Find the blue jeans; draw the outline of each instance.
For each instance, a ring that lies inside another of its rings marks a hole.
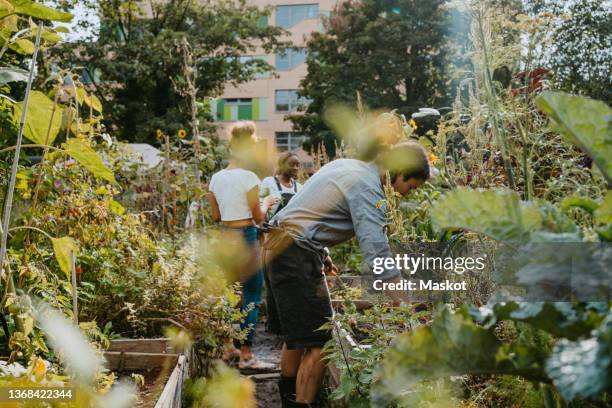
[[[253,304],[252,309],[248,312],[240,326],[242,331],[248,328],[247,338],[243,344],[250,346],[252,345],[255,332],[255,326],[258,320],[259,306],[261,302],[263,282],[264,278],[262,270],[258,268],[255,274],[245,281],[242,286],[243,290],[243,298],[241,311],[246,310],[250,304]],[[257,228],[253,226],[249,226],[242,229],[243,236],[249,246],[255,247],[257,251],[259,250],[258,237],[258,233]],[[251,329],[248,325],[252,325]]]

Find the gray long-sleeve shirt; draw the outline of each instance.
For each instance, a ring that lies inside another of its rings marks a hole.
[[[346,241],[356,235],[365,261],[372,270],[375,257],[392,257],[385,231],[386,219],[384,206],[380,202],[385,199],[378,167],[374,164],[351,159],[338,159],[326,165],[311,177],[291,200],[271,221],[277,224],[290,234],[300,246],[316,251],[321,251],[324,246],[333,246]],[[401,275],[397,269],[393,269],[376,276],[380,279],[389,279]]]

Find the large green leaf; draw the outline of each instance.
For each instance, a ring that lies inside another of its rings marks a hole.
[[[603,102],[579,96],[572,95],[560,92],[544,92],[536,101],[539,108],[553,120],[553,128],[561,133],[567,140],[581,148],[591,157],[602,172],[608,183],[612,186],[612,109]]]
[[[578,341],[561,340],[555,347],[551,356],[546,365],[546,371],[564,399],[571,400],[579,397],[584,398],[595,397],[612,387],[612,313],[609,313],[606,319],[595,333],[593,337]]]
[[[532,202],[521,202],[518,193],[507,190],[484,191],[460,188],[445,195],[432,205],[431,215],[434,226],[440,229],[465,229],[488,235],[495,239],[505,241],[524,241],[528,239],[530,231],[537,230],[541,225],[541,215],[538,209]]]
[[[115,179],[113,173],[105,166],[100,157],[84,140],[77,138],[69,138],[66,143],[66,152],[73,158],[79,162],[82,166],[86,168],[96,176],[114,183]]]
[[[28,71],[19,68],[13,67],[0,67],[0,84],[3,84],[11,82],[22,82],[27,81],[28,77]]]
[[[537,380],[547,381],[545,374],[537,365],[532,357],[521,348],[511,349],[500,342],[492,329],[486,329],[473,323],[470,319],[458,313],[453,313],[445,309],[435,317],[431,326],[423,326],[414,331],[405,333],[398,336],[396,344],[389,349],[378,370],[377,375],[378,380],[372,390],[373,398],[377,406],[388,406],[391,401],[401,399],[401,395],[409,394],[422,381],[455,375],[474,374],[514,374]]]
[[[72,14],[60,11],[31,0],[9,0],[15,13],[41,19],[63,22],[70,22],[74,18]],[[2,15],[0,12],[0,18]]]
[[[28,109],[24,130],[24,136],[28,139],[37,144],[44,144],[51,145],[55,139],[60,129],[62,120],[62,109],[57,105],[52,119],[53,105],[53,101],[40,91],[32,91],[29,98]],[[19,123],[22,111],[23,103],[21,102],[15,105],[13,117],[14,123]],[[50,122],[51,126],[49,136],[49,140],[46,140]]]
[[[73,251],[76,257],[77,250],[77,244],[72,238],[68,237],[62,237],[60,238],[52,238],[52,241],[54,252],[55,257],[61,269],[65,274],[67,279],[70,280],[71,278],[71,254]]]

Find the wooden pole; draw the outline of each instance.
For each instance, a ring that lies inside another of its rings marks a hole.
[[[70,254],[71,262],[71,270],[72,286],[73,308],[73,316],[74,322],[78,327],[78,304],[77,289],[76,268],[75,263],[76,265],[75,254],[72,250]]]
[[[4,260],[6,255],[8,232],[12,207],[12,203],[16,180],[16,176],[19,160],[29,98],[32,84],[34,77],[34,73],[36,66],[36,61],[41,39],[42,29],[42,20],[38,25],[37,34],[33,53],[30,68],[21,115],[15,152],[12,165],[10,182],[7,190],[4,216],[2,226],[2,234],[0,248],[0,278],[4,278]]]

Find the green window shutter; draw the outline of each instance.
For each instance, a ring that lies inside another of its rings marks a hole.
[[[222,99],[220,99],[216,101],[216,114],[215,116],[216,120],[224,120],[224,109],[225,101]]]
[[[260,120],[260,112],[259,99],[261,98],[253,98],[252,101],[252,120]]]
[[[223,116],[222,120],[226,121],[231,120],[231,109],[232,107],[228,105],[224,105]]]
[[[260,16],[257,22],[257,27],[262,28],[264,28],[268,26],[268,16],[263,15],[265,16]]]
[[[261,97],[256,99],[258,99],[259,116],[258,120],[263,121],[269,120],[268,119],[268,98],[266,97]]]
[[[238,120],[238,106],[236,105],[232,105],[230,108],[229,118],[228,120],[234,121]]]
[[[252,120],[252,105],[240,105],[238,108],[238,120]]]

